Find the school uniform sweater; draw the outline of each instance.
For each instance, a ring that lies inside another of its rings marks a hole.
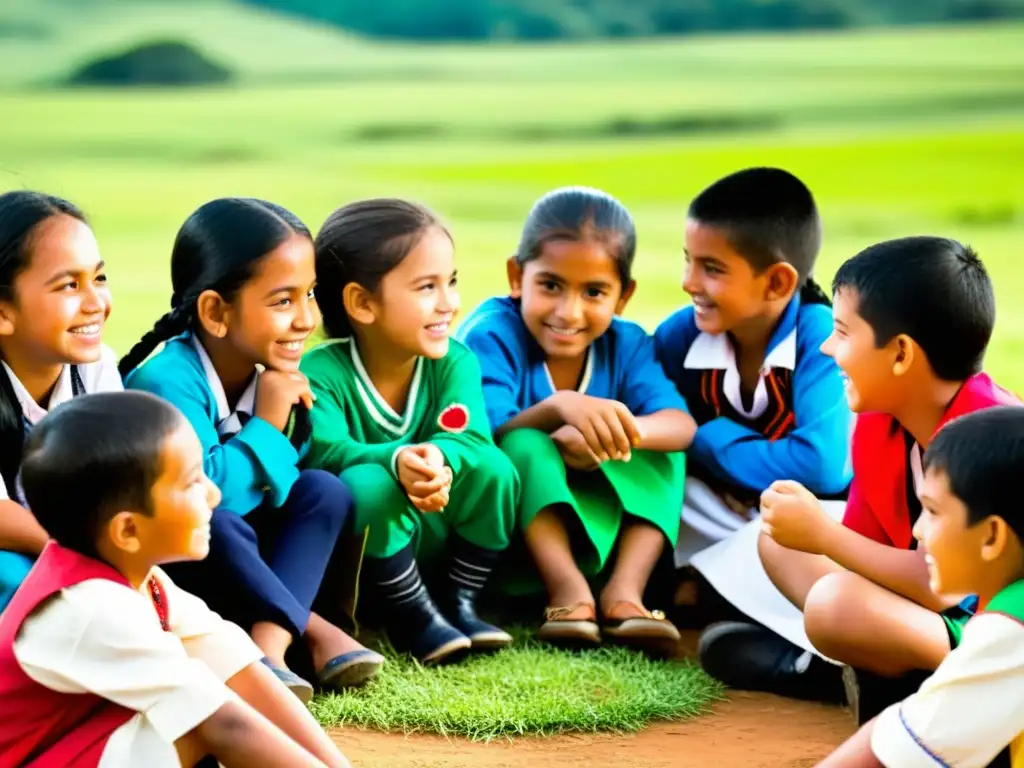
[[[497,429],[514,416],[554,394],[555,388],[547,368],[543,350],[532,336],[521,318],[519,302],[509,297],[495,297],[485,301],[470,314],[458,329],[457,336],[479,357],[485,400],[492,429]],[[593,342],[588,350],[581,379],[576,390],[589,396],[620,401],[637,417],[668,409],[687,410],[687,403],[667,378],[655,359],[653,341],[642,327],[630,321],[615,317],[607,331]]]
[[[840,372],[834,361],[819,350],[832,331],[831,309],[822,304],[804,304],[794,295],[771,336],[750,409],[742,401],[735,351],[727,334],[709,335],[698,330],[692,305],[681,309],[662,322],[654,334],[657,359],[686,401],[699,426],[688,457],[719,479],[757,495],[779,479],[796,480],[821,497],[842,493],[850,483],[852,473],[848,453],[852,420],[845,396]]]
[[[299,474],[300,453],[288,437],[268,422],[252,414],[258,382],[256,374],[233,412],[229,407],[222,385],[203,349],[189,332],[168,341],[160,352],[126,377],[125,388],[145,390],[164,398],[180,410],[196,431],[204,450],[204,471],[222,492],[222,507],[244,516],[266,502],[277,508],[284,503]]]

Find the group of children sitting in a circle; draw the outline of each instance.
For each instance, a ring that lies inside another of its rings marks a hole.
[[[67,766],[339,766],[346,761],[304,708],[315,688],[348,688],[371,679],[386,661],[331,622],[330,592],[343,537],[360,537],[362,553],[339,564],[357,574],[359,614],[380,622],[395,645],[428,665],[507,646],[513,638],[477,614],[480,594],[547,595],[538,637],[551,643],[659,648],[680,639],[674,620],[702,620],[701,661],[707,673],[734,687],[849,703],[863,728],[826,761],[827,766],[982,766],[1008,759],[1024,723],[1024,513],[1012,512],[1024,458],[1024,408],[980,370],[996,316],[991,282],[975,252],[951,239],[915,236],[873,245],[841,265],[827,294],[811,279],[822,238],[817,205],[804,183],[779,168],[751,168],[718,180],[691,202],[686,220],[684,289],[692,303],[663,320],[653,335],[620,316],[635,293],[636,228],[624,205],[600,190],[556,189],[533,205],[507,269],[508,292],[485,301],[460,322],[454,239],[431,210],[396,198],[355,202],[332,213],[315,237],[293,213],[266,201],[225,197],[202,205],[182,225],[171,253],[171,308],[119,362],[101,340],[112,302],[104,262],[83,213],[64,199],[25,191],[0,197],[0,768]],[[669,614],[646,607],[665,565],[681,584]],[[296,639],[305,644],[316,680],[292,672],[285,657]],[[321,323],[327,339],[307,352],[305,343]]]

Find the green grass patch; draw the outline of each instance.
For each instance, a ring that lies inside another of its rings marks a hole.
[[[723,688],[692,662],[655,660],[637,652],[612,646],[578,653],[545,646],[521,630],[513,646],[495,654],[470,657],[461,663],[438,668],[425,668],[409,658],[387,650],[388,662],[377,678],[363,689],[319,696],[311,704],[312,713],[325,728],[344,725],[390,732],[426,732],[484,741],[502,737],[541,736],[570,733],[635,732],[653,721],[691,718],[705,713],[713,702],[723,697]]]

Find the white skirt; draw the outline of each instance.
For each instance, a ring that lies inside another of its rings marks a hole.
[[[701,480],[687,476],[679,539],[675,552],[675,566],[680,568],[688,564],[701,573],[720,595],[741,612],[803,649],[831,662],[813,647],[805,632],[802,613],[773,584],[762,565],[757,549],[761,528],[758,509],[753,507],[742,514],[730,508],[720,496]],[[822,501],[822,508],[835,520],[841,519],[845,506],[844,501]]]

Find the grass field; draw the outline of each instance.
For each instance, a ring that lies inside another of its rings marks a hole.
[[[749,164],[779,164],[804,177],[818,196],[827,230],[818,276],[825,283],[842,260],[873,241],[906,234],[933,233],[959,237],[977,246],[996,280],[1000,320],[988,366],[1010,386],[1024,391],[1024,272],[1014,265],[1024,248],[1024,26],[945,28],[848,34],[710,38],[544,47],[396,46],[359,41],[326,28],[290,21],[219,2],[180,2],[170,10],[139,0],[95,2],[86,16],[71,18],[67,0],[13,0],[0,15],[0,190],[31,187],[66,195],[88,209],[108,261],[116,305],[107,340],[123,352],[168,305],[168,253],[177,227],[195,206],[215,196],[237,194],[267,197],[294,209],[314,230],[333,207],[360,196],[397,194],[428,202],[452,224],[459,254],[464,308],[503,288],[503,259],[515,246],[519,226],[534,198],[556,185],[580,183],[602,187],[625,201],[640,224],[639,294],[626,313],[649,327],[686,299],[679,288],[683,223],[688,199],[717,176]],[[48,86],[89,54],[157,34],[185,34],[240,73],[238,85],[214,90],[108,92],[63,90]]]

